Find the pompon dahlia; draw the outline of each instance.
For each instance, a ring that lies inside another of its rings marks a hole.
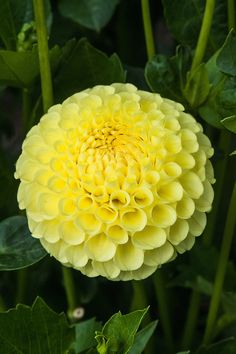
[[[185,113],[182,105],[153,93],[138,90],[132,84],[113,84],[109,86],[96,86],[73,95],[60,104],[53,106],[29,132],[23,144],[23,151],[17,162],[15,177],[21,180],[18,192],[19,209],[26,209],[30,229],[33,237],[39,238],[43,246],[48,252],[62,263],[79,270],[84,274],[91,277],[101,275],[113,280],[143,279],[150,275],[161,265],[175,258],[176,254],[191,249],[197,236],[201,234],[206,224],[206,214],[211,208],[213,197],[213,190],[211,185],[214,181],[212,165],[209,159],[214,153],[209,140],[203,133],[201,125],[189,114]]]

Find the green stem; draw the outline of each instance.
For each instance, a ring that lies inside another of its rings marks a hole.
[[[50,65],[48,44],[46,23],[44,7],[44,0],[33,0],[35,16],[38,44],[39,59],[41,80],[42,94],[44,111],[46,112],[53,103],[53,93],[51,73]],[[71,273],[71,269],[62,266],[62,270],[65,290],[68,304],[68,316],[72,319],[72,314],[75,308],[76,308],[75,291],[72,272]]]
[[[47,31],[45,14],[44,5],[44,0],[33,0],[35,17],[37,34],[38,43],[39,63],[40,67],[41,83],[43,102],[44,113],[53,103],[53,92],[51,74],[48,44]]]
[[[132,281],[133,291],[132,301],[130,311],[134,311],[138,309],[143,308],[148,306],[148,302],[146,297],[146,293],[142,281]]]
[[[204,57],[207,44],[211,27],[215,5],[215,0],[206,0],[206,4],[203,19],[199,36],[194,56],[190,73],[192,73],[196,67],[198,67],[202,62]]]
[[[26,269],[21,269],[17,271],[17,290],[15,302],[16,304],[20,303],[24,303],[25,301],[27,285],[27,278],[28,270]]]
[[[229,0],[227,1],[228,15],[228,26],[229,32],[232,28],[235,29],[235,0]]]
[[[64,286],[66,294],[67,301],[68,307],[67,314],[68,312],[68,317],[72,319],[73,317],[73,312],[77,306],[75,293],[75,289],[74,284],[72,271],[71,269],[64,266],[62,266],[62,270]]]
[[[165,342],[167,343],[170,354],[174,352],[174,345],[173,340],[172,329],[170,320],[169,307],[167,301],[167,296],[164,282],[163,275],[161,270],[158,270],[153,276],[155,292],[158,303],[158,308],[159,312],[160,322],[162,326],[165,338]]]
[[[213,330],[213,326],[214,326],[217,315],[223,287],[225,275],[229,257],[234,231],[236,219],[235,211],[236,209],[236,183],[235,183],[228,210],[223,238],[217,270],[214,285],[213,292],[210,304],[207,320],[206,328],[203,341],[204,344],[208,344],[210,342]]]
[[[149,0],[141,0],[142,12],[143,23],[144,29],[145,39],[147,51],[148,58],[149,60],[154,56],[155,52],[155,48],[153,36],[151,21],[150,15]]]
[[[181,349],[186,349],[190,347],[193,338],[193,334],[195,331],[198,316],[200,305],[201,296],[199,292],[195,291],[193,291],[190,299],[190,303],[188,308],[187,317],[185,325],[184,332],[182,340]]]

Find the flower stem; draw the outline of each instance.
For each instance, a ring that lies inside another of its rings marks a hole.
[[[38,43],[39,63],[40,67],[41,83],[43,103],[44,112],[46,112],[53,103],[53,92],[51,74],[48,44],[47,31],[45,14],[44,5],[44,0],[33,0],[34,9],[37,35]]]
[[[203,341],[204,344],[209,344],[212,335],[213,329],[217,315],[222,291],[223,287],[226,270],[230,252],[234,231],[236,219],[235,211],[236,209],[236,183],[235,183],[228,210],[224,232],[221,250],[217,269],[211,301],[207,319],[207,323]]]
[[[75,309],[77,304],[76,302],[75,289],[74,284],[72,271],[71,269],[64,266],[61,266],[62,270],[64,286],[66,294],[67,301],[68,307],[67,313],[69,318],[72,319],[73,317],[73,312]]]
[[[170,353],[174,353],[174,347],[172,331],[169,312],[169,307],[167,303],[167,296],[164,283],[162,271],[158,270],[159,271],[156,271],[153,277],[154,282],[154,286],[158,303],[158,308],[159,312],[160,322],[162,326],[167,345]]]
[[[215,5],[215,0],[206,0],[206,4],[203,19],[199,36],[194,56],[190,72],[192,73],[196,67],[198,67],[202,62],[204,57],[207,44],[211,27]]]
[[[46,23],[44,5],[44,0],[33,0],[37,33],[38,45],[39,59],[40,69],[41,83],[43,103],[44,112],[46,112],[53,103],[53,93],[51,73],[50,65],[48,44]],[[72,311],[76,308],[75,291],[72,273],[70,269],[62,266],[62,270],[66,295],[68,304],[68,316],[72,319]]]
[[[235,30],[235,0],[229,0],[227,1],[228,15],[228,26],[229,32],[233,27]]]
[[[154,56],[155,52],[155,48],[153,36],[151,21],[150,15],[149,0],[141,0],[142,12],[143,24],[144,28],[145,40],[146,44],[147,54],[149,60]]]
[[[181,349],[186,349],[187,347],[188,349],[191,344],[195,330],[198,316],[199,312],[201,297],[200,293],[194,290],[191,296],[187,314],[187,317],[185,325],[184,332],[181,345]]]

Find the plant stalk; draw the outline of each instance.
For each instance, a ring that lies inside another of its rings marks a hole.
[[[206,4],[203,19],[199,36],[194,56],[190,72],[190,76],[191,75],[195,68],[199,66],[202,62],[204,57],[207,44],[211,27],[215,5],[215,0],[206,0]]]
[[[25,268],[17,271],[17,289],[15,301],[16,304],[20,303],[24,303],[25,301],[27,285],[28,276],[28,270],[29,269]]]
[[[64,266],[61,266],[62,270],[64,286],[66,294],[67,302],[68,306],[67,313],[69,318],[72,319],[73,317],[73,312],[77,306],[76,300],[74,283],[72,271],[71,269]]]
[[[155,292],[158,303],[158,308],[159,312],[160,322],[162,326],[165,338],[165,342],[167,343],[170,354],[174,352],[174,346],[172,330],[169,311],[169,307],[167,301],[167,296],[162,272],[161,270],[157,270],[153,276]]]
[[[228,17],[228,30],[230,31],[232,28],[235,29],[235,0],[227,0]]]
[[[207,319],[207,323],[203,341],[204,345],[209,344],[212,335],[213,329],[217,315],[223,287],[225,275],[229,257],[234,231],[236,220],[235,209],[236,211],[236,183],[235,183],[232,194],[228,209],[222,244],[220,254],[216,275],[214,284],[213,293],[211,300]]]
[[[146,46],[148,59],[149,60],[154,56],[155,52],[155,48],[153,34],[151,20],[150,13],[149,0],[141,0],[142,14],[144,30]]]
[[[53,105],[53,91],[51,73],[49,55],[48,40],[46,22],[44,4],[44,0],[33,0],[34,9],[37,35],[39,60],[41,80],[41,84],[43,103],[44,112],[47,112],[48,108]]]
[[[44,0],[33,0],[34,9],[35,15],[36,25],[38,44],[38,49],[40,69],[41,83],[43,104],[44,112],[46,112],[49,107],[53,105],[53,92],[51,72],[50,65],[48,43],[46,22],[44,6]],[[65,290],[67,299],[68,307],[68,316],[72,319],[72,311],[76,308],[75,291],[72,273],[70,269],[62,266],[62,270]]]

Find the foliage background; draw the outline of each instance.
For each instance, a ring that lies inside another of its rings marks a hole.
[[[217,267],[223,269],[219,258],[229,205],[235,179],[235,156],[228,156],[236,148],[232,133],[236,131],[236,38],[231,29],[235,24],[235,9],[232,1],[216,0],[212,24],[204,55],[194,69],[192,64],[206,4],[211,1],[197,0],[178,0],[149,1],[156,56],[147,56],[141,2],[137,0],[51,0],[44,1],[49,37],[50,58],[55,103],[60,102],[73,93],[97,84],[109,84],[113,82],[130,82],[142,89],[160,93],[164,96],[183,103],[188,111],[198,118],[215,149],[214,163],[217,181],[215,188],[215,201],[204,236],[199,240],[191,251],[179,257],[146,280],[129,282],[111,282],[103,278],[87,278],[73,270],[70,275],[73,279],[76,307],[81,307],[85,312],[82,321],[94,317],[104,323],[117,311],[124,313],[150,307],[142,325],[146,325],[159,318],[159,324],[146,350],[147,353],[174,353],[181,349],[199,353],[233,353],[236,349],[236,271],[235,266],[236,252],[235,238],[226,244],[231,248],[230,261],[225,257],[227,268],[220,300],[220,307],[211,337],[212,342],[224,341],[212,347],[201,347]],[[25,218],[19,214],[16,198],[18,183],[14,178],[15,162],[20,152],[22,142],[27,131],[39,120],[43,113],[43,103],[40,84],[40,73],[37,48],[37,39],[32,0],[0,0],[0,104],[1,108],[0,125],[1,129],[0,144],[0,177],[1,187],[0,202],[0,290],[2,311],[11,308],[20,302],[31,306],[37,296],[42,297],[51,308],[57,312],[71,310],[70,300],[60,264],[45,254],[36,241],[30,238]],[[39,299],[31,309],[19,306],[16,312],[0,313],[0,353],[6,354],[5,345],[12,323],[16,323],[14,331],[24,325],[20,322],[21,312],[36,312],[35,322],[39,322],[39,314],[46,312],[48,329],[55,325],[67,328],[60,333],[65,347],[44,347],[31,353],[63,353],[75,339],[64,323],[65,319],[48,313],[44,304]],[[235,220],[235,195],[231,205],[230,224],[233,231]],[[90,321],[88,327],[93,335],[87,341],[94,347],[95,320]],[[103,347],[102,335],[98,341],[100,353],[110,352],[114,349]],[[140,353],[141,345],[135,346],[132,352],[129,345],[129,353]],[[125,353],[125,349],[118,348],[114,352]],[[32,330],[31,336],[32,342],[36,341]],[[120,325],[117,335],[122,337]],[[52,341],[55,328],[49,336]],[[74,352],[80,352],[75,343]],[[142,316],[139,312],[137,324]],[[23,353],[31,352],[24,348]],[[40,331],[36,326],[35,333]]]

